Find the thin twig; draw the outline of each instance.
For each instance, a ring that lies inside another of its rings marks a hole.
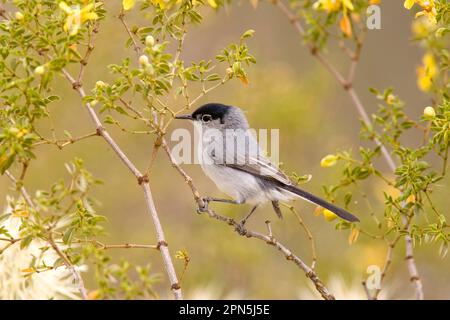
[[[6,169],[5,173],[11,181],[15,184],[16,188],[19,187],[19,190],[28,206],[32,208],[33,210],[37,211],[37,209],[31,198],[26,189],[23,185],[20,185],[20,188],[19,185],[18,180],[7,170]]]
[[[317,253],[314,238],[311,231],[309,229],[304,222],[301,216],[297,210],[292,205],[288,205],[283,203],[282,205],[288,208],[296,217],[299,223],[305,232],[306,235],[311,245],[311,252],[312,256],[311,269],[315,269],[317,262]]]
[[[78,271],[75,267],[70,261],[68,257],[64,254],[54,241],[52,237],[51,232],[49,232],[49,237],[48,241],[51,246],[56,253],[62,260],[67,269],[71,272],[78,285],[78,288],[83,299],[83,300],[87,300],[88,296],[87,291],[84,285],[84,282],[81,276]]]
[[[218,214],[212,210],[208,209],[207,211],[208,215],[212,218],[226,223],[234,228],[239,234],[248,238],[253,238],[258,239],[263,241],[267,244],[275,247],[283,254],[288,261],[291,261],[297,265],[304,272],[306,277],[310,279],[313,283],[316,289],[321,295],[325,300],[335,300],[335,297],[330,293],[326,287],[318,277],[316,273],[312,269],[290,250],[271,235],[267,235],[244,228],[242,225],[231,218],[223,216]]]

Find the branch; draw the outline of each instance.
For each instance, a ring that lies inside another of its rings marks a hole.
[[[354,89],[352,83],[357,63],[359,59],[359,52],[361,49],[361,44],[358,44],[357,49],[357,54],[353,57],[348,80],[318,51],[318,48],[313,45],[308,43],[307,45],[311,53],[330,73],[339,82],[350,97],[356,109],[366,126],[370,127],[371,123],[370,118],[364,106],[361,101],[359,96]],[[405,238],[407,261],[407,265],[410,276],[416,287],[416,295],[419,299],[423,299],[423,288],[413,256],[413,244],[410,236],[406,234]],[[275,4],[287,17],[292,24],[294,28],[301,37],[304,37],[306,33],[297,16],[293,14],[287,6],[280,0],[275,0]],[[387,149],[379,139],[374,138],[374,141],[378,147],[380,147],[381,152],[391,171],[394,172],[396,169],[395,161]]]
[[[273,236],[269,230],[269,235],[265,235],[261,233],[249,230],[245,228],[240,224],[233,219],[228,217],[222,216],[218,214],[212,210],[208,209],[207,212],[210,217],[215,219],[226,223],[234,228],[236,232],[248,238],[253,238],[258,239],[263,241],[267,244],[275,247],[285,256],[287,260],[291,261],[297,265],[313,283],[316,289],[321,295],[325,300],[335,300],[334,296],[331,294],[322,282],[318,277],[314,271],[297,256],[290,250],[276,239]]]
[[[20,192],[28,206],[32,208],[33,210],[37,211],[37,209],[31,198],[26,189],[23,185],[21,185],[18,191]],[[16,188],[19,186],[19,181],[7,170],[6,169],[5,173],[8,178],[15,184]]]
[[[48,241],[49,243],[53,249],[62,260],[67,269],[71,272],[78,285],[78,288],[83,299],[83,300],[87,300],[88,297],[86,289],[83,280],[81,276],[69,259],[60,249],[56,244],[53,239],[53,238],[50,231],[49,233],[49,237]]]
[[[143,189],[147,206],[153,222],[156,232],[159,250],[160,250],[171,286],[175,299],[182,299],[181,289],[179,285],[175,270],[164,234],[156,209],[149,184],[148,176],[142,174],[133,163],[126,155],[103,126],[98,116],[95,111],[89,103],[86,103],[86,107],[90,116],[96,127],[97,133],[104,138],[116,154],[136,178],[139,184]],[[83,86],[76,82],[72,76],[64,68],[62,71],[67,80],[71,83],[73,89],[77,91],[81,98],[86,96]]]

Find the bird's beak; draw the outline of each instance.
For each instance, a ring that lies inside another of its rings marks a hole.
[[[192,115],[182,115],[178,116],[175,116],[175,119],[182,119],[189,120],[193,120],[193,119]]]

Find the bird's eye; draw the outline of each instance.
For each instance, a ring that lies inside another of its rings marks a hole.
[[[207,114],[203,115],[202,115],[201,119],[203,123],[207,123],[211,121],[212,119],[211,115]]]

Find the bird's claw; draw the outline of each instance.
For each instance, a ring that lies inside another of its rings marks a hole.
[[[244,220],[240,222],[235,228],[235,230],[239,235],[244,236],[246,235],[247,231],[245,228],[245,223],[246,221]]]
[[[208,207],[210,200],[210,198],[206,197],[204,198],[202,198],[203,206],[199,205],[197,209],[197,213],[201,214],[202,213],[206,212],[210,209]]]

